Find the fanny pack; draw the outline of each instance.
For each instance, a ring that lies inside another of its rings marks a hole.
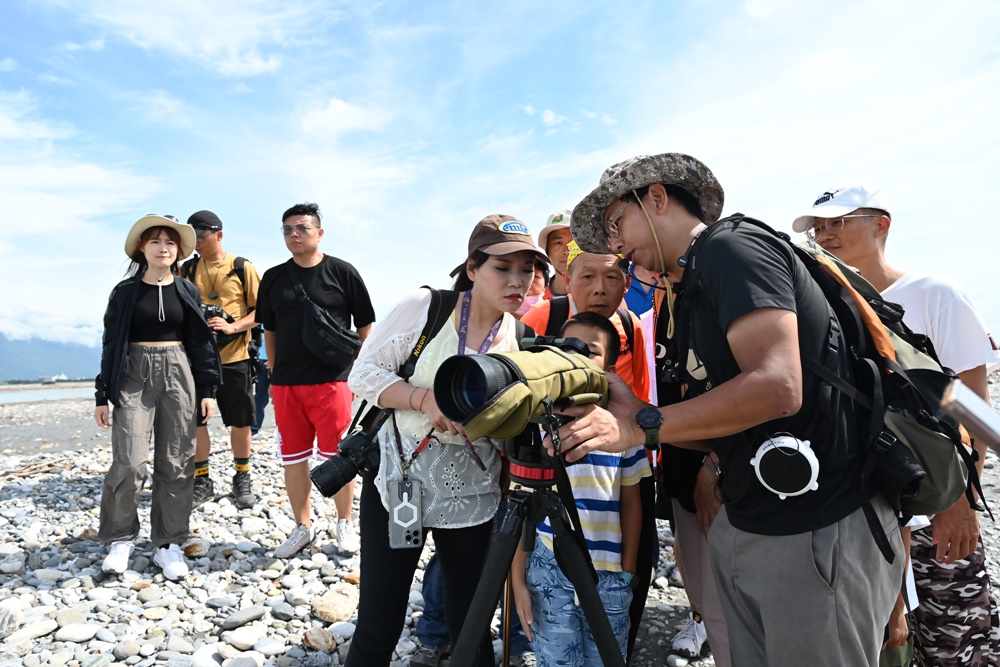
[[[343,327],[324,309],[310,299],[304,289],[294,262],[289,262],[289,273],[296,295],[304,310],[302,329],[302,342],[307,350],[324,364],[334,369],[343,370],[351,364],[361,346],[360,336],[354,331]]]

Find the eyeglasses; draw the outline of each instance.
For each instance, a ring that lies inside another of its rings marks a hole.
[[[846,220],[853,218],[868,218],[877,217],[876,215],[868,214],[857,214],[855,215],[847,215],[836,218],[831,218],[822,223],[818,223],[805,232],[807,238],[811,241],[815,241],[825,234],[837,234],[843,229]]]
[[[607,233],[610,238],[617,238],[619,235],[619,231],[618,222],[621,218],[627,208],[635,202],[628,201],[613,215],[606,219],[605,224],[605,228]]]
[[[301,224],[289,225],[281,225],[281,231],[284,236],[288,236],[295,232],[304,235],[314,228],[311,225]]]
[[[211,230],[208,230],[204,232],[196,235],[196,239],[199,240],[203,240],[207,237],[214,234],[216,232]]]

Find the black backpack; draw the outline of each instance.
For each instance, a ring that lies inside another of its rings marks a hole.
[[[258,360],[259,352],[263,345],[261,326],[256,325],[250,330],[250,340],[248,344],[248,352],[252,360]],[[180,269],[181,277],[193,283],[200,260],[200,255],[195,254],[192,258],[183,264]],[[234,268],[224,277],[228,278],[236,274],[244,289],[244,296],[247,297],[246,293],[245,264],[248,260],[241,256],[237,256],[234,261]]]
[[[557,336],[563,325],[568,321],[570,308],[569,297],[561,294],[550,299],[550,313],[545,333],[546,336]],[[619,307],[616,311],[621,321],[626,337],[626,346],[620,350],[620,354],[631,353],[634,349],[634,324],[630,311],[623,307]]]
[[[879,491],[896,511],[906,515],[938,513],[950,507],[964,494],[972,507],[980,510],[973,497],[974,488],[986,504],[975,464],[976,452],[963,442],[964,431],[954,419],[940,411],[941,397],[956,374],[938,363],[932,343],[925,335],[915,334],[902,322],[903,308],[886,300],[860,274],[814,244],[794,245],[789,237],[756,220],[738,213],[714,224],[750,224],[787,242],[819,287],[831,308],[827,356],[847,352],[854,371],[853,383],[833,372],[824,361],[803,356],[802,366],[857,406],[861,441],[867,449],[861,482],[867,500],[863,506],[869,527],[884,557],[891,563],[895,557],[869,499]]]

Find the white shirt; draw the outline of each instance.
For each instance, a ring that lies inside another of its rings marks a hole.
[[[420,482],[424,527],[460,528],[482,524],[495,516],[500,498],[499,478],[501,465],[498,449],[491,439],[483,438],[472,443],[487,470],[479,469],[462,437],[434,432],[441,444],[429,444],[417,457],[407,473],[409,478]],[[410,355],[427,320],[430,298],[429,290],[420,290],[409,295],[394,308],[365,342],[348,378],[349,388],[360,397],[376,404],[383,391],[401,379],[396,373]],[[453,316],[427,345],[419,357],[413,374],[408,381],[412,386],[432,389],[436,372],[442,362],[458,352],[458,334]],[[402,474],[391,417],[379,432],[381,463],[375,482],[387,511],[387,481],[402,480]],[[408,458],[432,427],[424,412],[396,409],[394,415],[401,436],[403,453]],[[488,351],[496,352],[517,350],[516,319],[505,313],[499,332]],[[477,350],[466,348],[466,354],[476,354]]]
[[[986,364],[1000,361],[1000,352],[985,325],[977,313],[968,295],[958,282],[948,277],[908,272],[880,293],[885,299],[904,307],[904,322],[913,332],[925,334],[931,339],[942,365],[958,373],[973,369]]]

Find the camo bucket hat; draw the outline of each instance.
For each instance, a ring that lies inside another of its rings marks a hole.
[[[637,156],[611,166],[602,174],[599,185],[572,210],[571,227],[573,238],[585,252],[608,253],[608,238],[603,217],[605,209],[613,202],[633,190],[655,183],[661,183],[681,187],[697,200],[704,216],[703,222],[710,224],[718,220],[721,214],[724,200],[724,193],[721,185],[706,165],[691,156],[678,153],[665,153],[652,156]]]

